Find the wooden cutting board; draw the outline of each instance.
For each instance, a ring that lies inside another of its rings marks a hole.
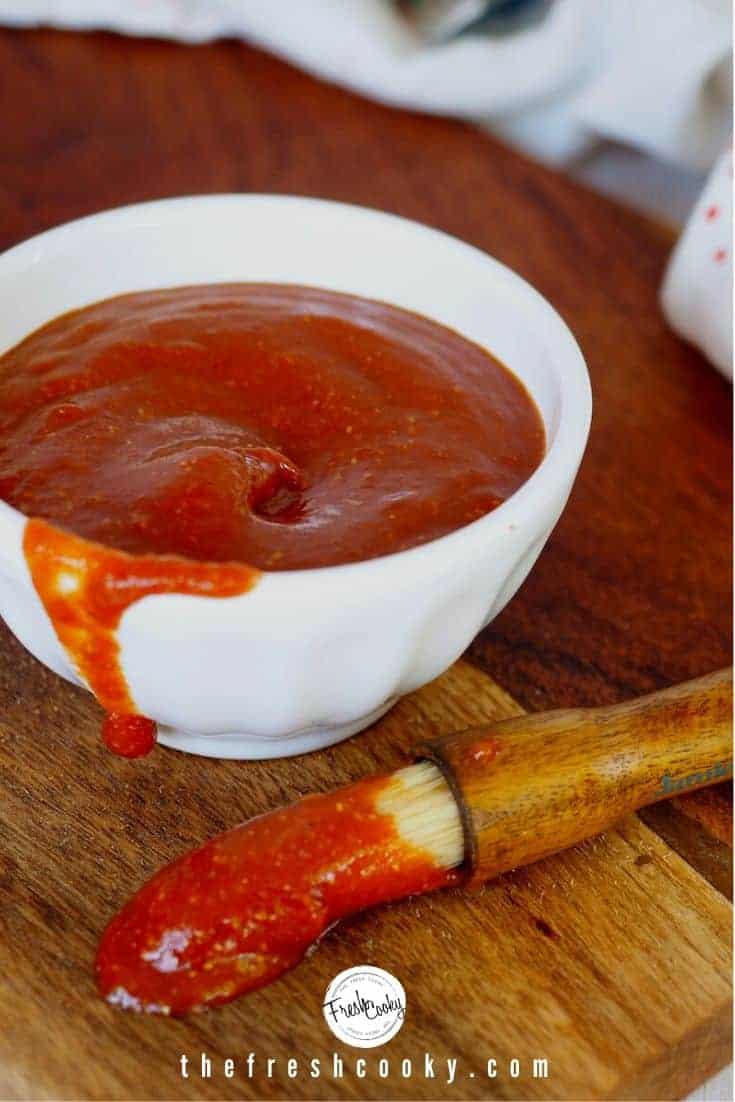
[[[205,836],[299,796],[397,765],[412,746],[431,736],[521,711],[493,680],[463,661],[434,683],[403,701],[371,730],[334,748],[302,758],[256,763],[207,761],[160,748],[147,760],[127,763],[104,752],[97,735],[99,709],[89,697],[40,668],[5,631],[0,638],[0,876],[3,930],[0,942],[0,1095],[4,1098],[541,1098],[545,1099],[678,1097],[718,1069],[727,1059],[730,1028],[731,904],[635,815],[596,840],[486,885],[477,895],[458,890],[409,901],[355,918],[328,934],[317,952],[278,984],[217,1011],[183,1021],[135,1017],[109,1008],[96,996],[90,972],[96,941],[105,922],[142,878]],[[321,1005],[328,982],[343,968],[373,963],[399,976],[407,992],[408,1016],[402,1031],[386,1048],[367,1053],[338,1044],[323,1021]],[[334,1051],[344,1059],[345,1077],[335,1080],[329,1071]],[[310,1059],[321,1059],[324,1072],[318,1081],[308,1075]],[[202,1052],[212,1061],[212,1079],[198,1075]],[[533,1077],[533,1060],[548,1060],[548,1077]],[[356,1078],[355,1059],[368,1055],[368,1076]],[[455,1084],[446,1084],[447,1059],[458,1060]],[[390,1058],[390,1079],[378,1077],[379,1057]],[[425,1079],[425,1053],[433,1057],[436,1079]],[[180,1054],[190,1056],[189,1080],[180,1077]],[[288,1079],[288,1058],[301,1063],[300,1077]],[[254,1079],[247,1079],[247,1053],[255,1053]],[[487,1060],[497,1060],[497,1079],[486,1078]],[[412,1060],[413,1077],[401,1078],[403,1059]],[[225,1078],[224,1060],[234,1060],[234,1079]],[[272,1080],[265,1077],[266,1059],[275,1058]]]

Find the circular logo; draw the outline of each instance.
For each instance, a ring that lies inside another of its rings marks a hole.
[[[405,991],[399,980],[385,970],[376,967],[365,965],[350,968],[338,974],[328,986],[323,1003],[323,1013],[328,1026],[338,1039],[354,1047],[371,1048],[385,1044],[397,1034],[403,1024],[406,1007]]]

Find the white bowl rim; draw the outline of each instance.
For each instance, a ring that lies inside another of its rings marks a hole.
[[[481,249],[445,232],[408,218],[374,208],[322,198],[274,193],[214,193],[169,197],[116,207],[60,224],[23,241],[0,254],[0,274],[5,266],[27,262],[27,254],[33,254],[50,242],[57,243],[83,229],[149,213],[158,214],[230,203],[234,205],[283,204],[347,211],[353,217],[386,221],[432,237],[445,247],[467,252],[493,269],[496,275],[524,295],[533,308],[554,327],[557,339],[566,347],[563,365],[556,362],[560,392],[560,412],[554,438],[537,469],[511,496],[489,513],[444,535],[407,549],[355,562],[289,570],[258,572],[275,576],[315,579],[335,571],[355,573],[380,570],[390,563],[410,565],[435,554],[451,550],[470,535],[486,537],[518,527],[523,516],[543,508],[544,502],[552,496],[554,487],[572,482],[585,448],[592,415],[591,386],[584,358],[577,342],[563,318],[534,287],[510,268]],[[1,499],[0,510],[21,523],[30,518]]]

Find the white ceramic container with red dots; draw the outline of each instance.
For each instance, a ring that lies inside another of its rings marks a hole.
[[[662,290],[662,305],[670,324],[681,336],[697,345],[721,372],[732,380],[733,340],[732,313],[733,279],[732,254],[732,213],[733,159],[732,150],[728,149],[717,162],[677,244],[671,258]]]

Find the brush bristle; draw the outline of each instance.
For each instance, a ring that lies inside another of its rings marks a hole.
[[[464,858],[464,841],[462,824],[456,802],[447,783],[440,770],[430,762],[420,762],[395,772],[390,778],[390,782],[376,800],[376,807],[381,813],[393,815],[397,830],[406,841],[430,854],[439,867],[450,869],[460,865]]]

